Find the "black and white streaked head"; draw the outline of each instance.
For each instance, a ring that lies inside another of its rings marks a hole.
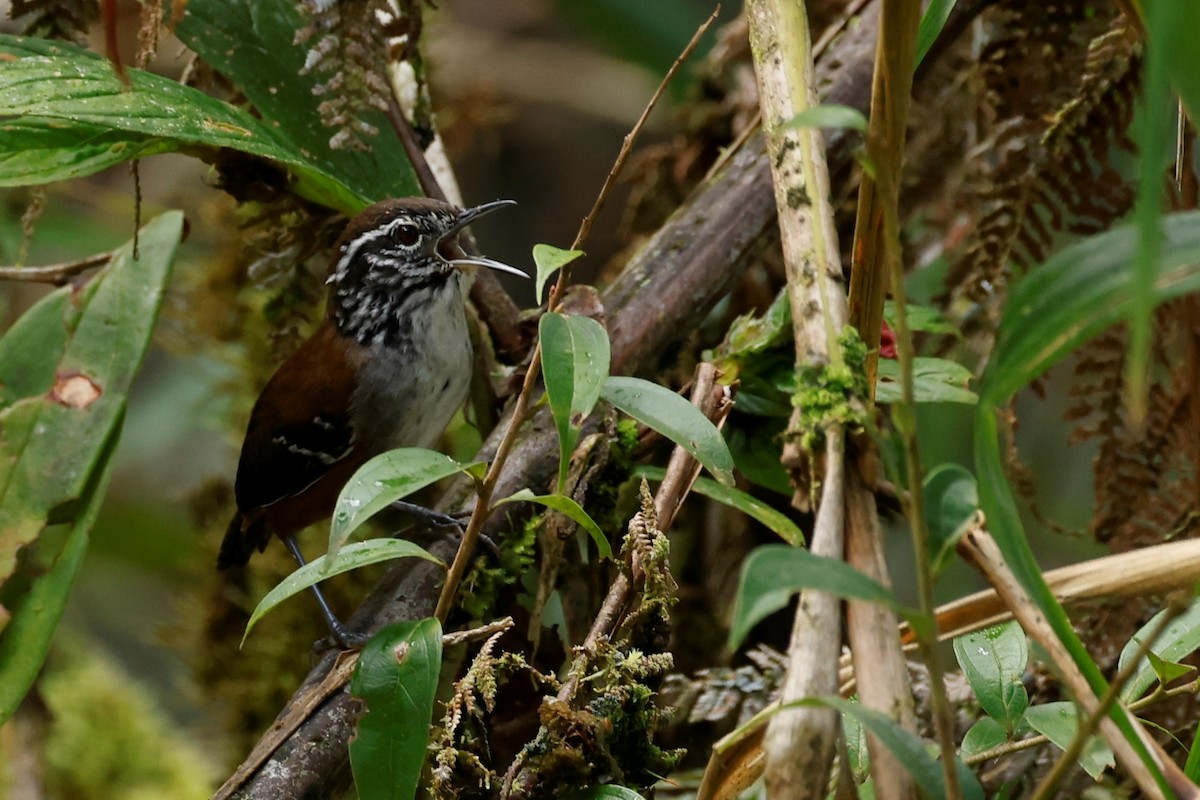
[[[498,200],[465,210],[449,203],[428,198],[407,198],[382,201],[364,210],[351,220],[335,245],[330,277],[328,315],[341,333],[365,345],[393,346],[411,333],[413,325],[427,314],[421,312],[442,305],[449,292],[461,305],[461,287],[459,279],[463,267],[480,266],[529,277],[516,268],[483,257],[467,256],[458,243],[458,234],[473,221],[490,212],[515,203],[509,200]]]

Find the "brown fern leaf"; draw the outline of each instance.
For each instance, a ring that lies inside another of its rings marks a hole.
[[[1106,229],[1131,208],[1133,190],[1109,164],[1112,151],[1133,149],[1126,135],[1138,83],[1140,51],[1112,6],[1081,2],[1009,3],[1002,8],[1000,32],[985,48],[979,63],[990,133],[976,160],[981,174],[973,183],[983,186],[976,201],[981,210],[974,233],[946,279],[953,295],[996,308],[1015,266],[1021,270],[1044,260],[1061,233],[1086,234]]]
[[[10,11],[11,18],[19,24],[24,35],[70,41],[85,45],[88,26],[99,18],[99,6],[96,0],[13,0]]]

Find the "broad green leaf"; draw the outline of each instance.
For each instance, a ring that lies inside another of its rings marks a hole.
[[[211,159],[225,148],[277,161],[297,177],[296,191],[309,199],[351,213],[366,204],[366,197],[347,187],[329,171],[305,157],[296,147],[251,114],[170,79],[130,68],[131,85],[127,90],[104,58],[71,44],[0,34],[0,57],[11,57],[0,70],[0,133],[10,145],[0,155],[0,186],[28,185],[77,177],[138,157],[181,150]]]
[[[12,575],[18,550],[32,542],[46,525],[76,521],[89,486],[96,480],[104,451],[122,418],[129,389],[146,351],[162,299],[170,264],[182,232],[183,214],[171,211],[150,222],[139,235],[140,260],[132,259],[132,241],[119,249],[110,263],[77,292],[68,286],[48,296],[21,318],[0,342],[0,472],[0,582]]]
[[[965,734],[960,749],[960,756],[964,759],[989,751],[1007,742],[1009,737],[1003,725],[991,716],[985,716],[974,723]]]
[[[913,389],[914,401],[920,403],[930,403],[947,402],[973,404],[979,399],[967,386],[972,377],[970,370],[958,363],[950,360],[932,357],[915,357],[913,364]],[[881,404],[898,403],[902,398],[902,390],[899,361],[881,358],[878,362],[876,393],[876,402]]]
[[[863,133],[867,132],[868,122],[867,117],[858,109],[844,105],[830,104],[824,104],[811,107],[798,114],[782,126],[785,129],[806,127],[829,128],[845,128],[855,130]]]
[[[906,320],[910,330],[934,334],[952,335],[962,339],[962,334],[958,327],[951,322],[935,308],[909,303],[906,308]],[[895,310],[894,301],[889,299],[885,301],[883,315],[888,324],[895,328]]]
[[[805,544],[804,534],[794,522],[781,512],[749,494],[737,488],[725,486],[709,479],[699,477],[692,488],[694,492],[727,505],[740,511],[761,523],[793,547],[799,547]],[[644,465],[636,468],[633,473],[634,477],[645,477],[651,480],[660,481],[664,478],[666,470],[663,468]]]
[[[991,717],[999,722],[1009,731],[1013,730],[1028,706],[1029,698],[1022,681],[1028,658],[1028,646],[1024,632],[1015,621],[956,638],[953,643],[955,655],[983,710]]]
[[[955,549],[959,540],[974,520],[979,507],[978,491],[974,477],[967,469],[954,464],[944,464],[929,472],[925,478],[923,490],[925,514],[930,538],[934,574],[942,573],[955,556]]]
[[[1031,270],[1011,288],[995,346],[982,379],[978,395],[992,405],[1002,403],[1087,340],[1128,315],[1133,305],[1132,292],[1133,279],[1128,265],[1133,261],[1137,234],[1133,227],[1123,226],[1086,239],[1054,254],[1047,262]],[[1156,303],[1200,289],[1200,211],[1165,215],[1160,222],[1162,240],[1154,297]]]
[[[610,346],[608,336],[602,325],[587,317],[547,313],[539,321],[539,338],[542,349],[542,365],[546,392],[559,437],[560,455],[558,492],[564,491],[570,456],[574,449],[581,419],[590,414],[598,399],[610,365]]]
[[[368,565],[405,557],[421,558],[444,567],[442,561],[411,541],[392,538],[376,538],[350,544],[343,547],[336,561],[329,561],[326,555],[319,556],[293,572],[266,594],[256,607],[248,620],[242,640],[243,644],[250,631],[261,618],[287,599],[328,578]]]
[[[729,641],[730,648],[735,650],[758,621],[786,606],[793,595],[804,589],[815,589],[853,600],[882,604],[903,614],[907,612],[885,586],[841,561],[814,555],[809,551],[784,545],[764,545],[755,549],[743,562],[732,620]]]
[[[948,18],[954,7],[956,0],[932,0],[923,13],[918,30],[914,66],[914,71],[918,68],[942,30]]]
[[[1200,600],[1192,602],[1188,610],[1170,622],[1152,646],[1151,652],[1166,662],[1179,662],[1200,648]],[[1120,695],[1122,701],[1128,703],[1139,698],[1161,678],[1152,662],[1144,659],[1122,689]],[[1155,615],[1139,629],[1125,646],[1120,654],[1118,669],[1123,670],[1139,648],[1140,644],[1158,628],[1164,615],[1169,612],[1165,610]],[[1169,674],[1174,674],[1177,670],[1169,670]]]
[[[335,149],[329,143],[337,131],[322,124],[318,108],[321,103],[338,98],[336,93],[320,95],[314,90],[334,76],[304,69],[309,50],[317,46],[324,33],[318,32],[303,45],[295,45],[296,34],[306,23],[293,0],[188,0],[184,16],[174,32],[209,64],[233,81],[285,142],[315,164],[323,172],[336,177],[360,200],[357,207],[338,208],[352,214],[368,202],[391,197],[418,195],[422,193],[402,145],[384,113],[363,102],[352,108],[354,121],[374,126],[380,134],[364,140],[368,147]],[[316,196],[316,202],[330,203]]]
[[[923,794],[933,800],[944,800],[947,796],[943,778],[943,768],[928,750],[925,741],[903,728],[894,720],[881,712],[866,708],[859,703],[833,696],[802,700],[785,706],[825,706],[836,710],[846,716],[851,717],[872,734],[895,756],[900,765],[908,771]],[[955,761],[962,797],[966,800],[984,800],[985,796],[976,776],[961,761]]]
[[[605,382],[600,396],[620,410],[681,446],[725,485],[733,485],[733,459],[725,442],[715,425],[687,400],[659,385],[638,378],[611,376]]]
[[[543,301],[543,290],[548,280],[558,271],[584,255],[584,251],[574,250],[566,250],[545,244],[536,244],[532,251],[536,269],[535,288],[535,298],[539,303]]]
[[[1025,713],[1025,720],[1033,729],[1042,734],[1061,749],[1066,750],[1078,731],[1077,709],[1074,703],[1064,701],[1031,706]],[[1094,736],[1089,738],[1078,761],[1079,765],[1094,779],[1098,780],[1105,769],[1115,765],[1113,753],[1099,738]]]
[[[607,784],[588,788],[568,795],[569,800],[645,800],[644,796],[633,790],[622,786],[611,784]]]
[[[534,495],[530,489],[523,489],[501,501],[497,504],[516,502],[531,502],[539,504],[565,515],[585,529],[592,538],[601,557],[612,558],[611,546],[603,532],[586,511],[572,498],[560,494],[542,495]]]
[[[734,459],[737,470],[750,481],[790,499],[793,492],[789,477],[781,462],[782,436],[786,420],[780,419],[749,426],[727,427],[723,432]],[[742,394],[739,390],[735,404],[735,408]]]
[[[430,618],[418,621],[399,621],[382,629],[365,646],[358,659],[350,685],[350,693],[364,704],[366,710],[356,721],[356,732],[348,746],[356,793],[359,800],[410,800],[415,797],[425,759],[442,656],[442,631],[437,619]]]
[[[70,589],[85,555],[90,532],[109,485],[117,436],[115,432],[95,468],[95,479],[81,498],[82,510],[57,548],[52,547],[53,536],[44,534],[25,551],[31,555],[26,562],[41,562],[38,557],[43,549],[58,549],[52,563],[36,563],[36,573],[25,577],[20,570],[10,583],[27,580],[15,600],[8,597],[9,583],[0,592],[0,597],[12,615],[0,636],[0,725],[14,713],[40,673],[58,624],[70,595]]]
[[[435,451],[419,448],[399,448],[372,458],[353,475],[340,494],[333,513],[327,555],[331,566],[337,562],[340,549],[354,531],[368,519],[394,502],[442,479],[461,472],[469,473],[483,462],[463,464]]]

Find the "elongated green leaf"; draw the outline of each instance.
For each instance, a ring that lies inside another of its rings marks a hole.
[[[352,213],[367,203],[366,196],[348,188],[330,172],[303,156],[300,150],[250,114],[164,77],[130,69],[131,87],[126,90],[107,60],[73,45],[0,34],[0,56],[12,56],[0,72],[0,135],[13,144],[0,153],[0,186],[26,185],[78,177],[136,157],[181,150],[213,158],[222,147],[280,162],[297,177],[297,192],[315,201]]]
[[[1200,600],[1194,601],[1187,611],[1170,622],[1150,648],[1153,654],[1168,662],[1179,662],[1200,648]],[[1123,702],[1128,703],[1141,697],[1159,678],[1158,672],[1151,661],[1144,659],[1119,693]],[[1143,625],[1122,650],[1119,660],[1119,670],[1124,670],[1144,640],[1156,630],[1167,610],[1162,610]]]
[[[132,258],[132,242],[119,249],[110,264],[73,296],[70,287],[55,292],[24,316],[0,342],[0,429],[0,582],[12,574],[18,550],[32,542],[46,525],[76,520],[86,488],[94,481],[100,458],[123,414],[128,391],[147,348],[162,298],[169,267],[182,231],[183,215],[172,211],[153,220],[140,234],[140,260]]]
[[[854,719],[877,738],[890,751],[913,778],[923,795],[934,800],[943,800],[947,797],[942,767],[927,749],[925,742],[914,734],[904,729],[894,720],[881,712],[866,708],[859,703],[834,696],[827,696],[798,701],[788,706],[823,706],[831,708]],[[985,796],[977,778],[963,763],[956,762],[957,770],[962,796],[966,800],[984,800]]]
[[[530,489],[523,489],[504,499],[498,503],[521,502],[533,502],[544,506],[567,516],[586,530],[594,541],[602,558],[612,558],[611,546],[603,532],[595,522],[579,504],[571,498],[560,494],[544,495],[535,495]]]
[[[974,476],[964,468],[955,464],[944,464],[929,472],[925,478],[923,490],[925,514],[929,532],[932,555],[932,564],[935,574],[944,571],[954,557],[957,544],[975,518],[979,507],[978,491]]]
[[[939,311],[935,308],[909,303],[906,308],[906,319],[910,330],[934,334],[952,335],[962,339],[962,334],[958,327],[953,324]],[[896,325],[894,300],[885,300],[883,315],[885,319],[894,329]]]
[[[535,288],[535,297],[539,303],[543,301],[543,289],[550,278],[561,269],[584,255],[584,251],[574,250],[566,250],[545,244],[536,244],[532,251],[536,269]]]
[[[1011,622],[959,637],[954,640],[955,655],[983,710],[1011,732],[1028,707],[1029,698],[1022,681],[1028,658],[1028,646],[1024,632],[1017,623]]]
[[[766,503],[739,489],[722,485],[714,481],[701,477],[696,480],[692,490],[697,493],[741,511],[764,525],[793,547],[799,547],[805,544],[804,534],[795,523],[784,514]],[[665,477],[665,469],[642,464],[634,470],[633,477],[645,477],[651,480],[660,481]]]
[[[357,797],[361,800],[410,800],[415,797],[425,758],[442,656],[442,632],[438,620],[431,618],[418,621],[401,621],[384,628],[365,646],[356,665],[350,686],[351,694],[365,704],[365,713],[357,720],[355,736],[350,741],[349,752]]]
[[[569,800],[646,800],[643,796],[637,792],[622,786],[611,784],[607,784],[589,788],[569,795]]]
[[[731,648],[737,648],[756,623],[770,614],[785,607],[792,596],[803,589],[817,589],[845,598],[884,605],[901,613],[908,613],[886,587],[842,561],[815,555],[806,550],[782,545],[765,545],[755,549],[743,562],[731,627],[729,642]]]
[[[847,106],[834,104],[825,104],[811,107],[798,114],[782,126],[785,129],[805,127],[832,128],[846,128],[865,133],[868,126],[868,120],[862,112],[855,108]]]
[[[940,33],[954,7],[956,0],[932,0],[923,12],[918,31],[914,66],[914,70],[920,65]]]
[[[1021,279],[1011,290],[999,330],[996,346],[980,384],[979,395],[993,405],[1001,403],[1084,342],[1127,315],[1132,307],[1132,277],[1128,267],[1133,259],[1137,237],[1135,229],[1124,226],[1089,238],[1062,250]],[[1160,225],[1163,236],[1153,297],[1157,303],[1200,288],[1200,211],[1164,215]]]
[[[920,403],[948,402],[974,404],[979,399],[967,386],[973,375],[965,366],[950,360],[932,357],[915,357],[913,364],[913,387],[914,401]],[[880,358],[878,364],[876,402],[881,404],[898,403],[902,398],[899,364],[897,360]]]
[[[1025,714],[1025,719],[1032,728],[1045,736],[1062,750],[1068,749],[1078,730],[1078,722],[1077,709],[1074,703],[1065,701],[1042,704],[1030,707]],[[1094,779],[1099,779],[1105,768],[1114,766],[1115,760],[1112,751],[1099,739],[1093,736],[1089,738],[1078,761],[1079,765]]]
[[[539,325],[543,370],[546,392],[559,436],[560,456],[558,492],[564,491],[570,456],[577,440],[580,420],[590,414],[598,399],[610,365],[610,347],[607,333],[600,324],[586,317],[547,313],[541,319]]]
[[[733,485],[733,459],[725,442],[718,429],[694,406],[682,397],[659,385],[637,378],[610,376],[604,384],[601,397],[622,411],[684,448],[722,484]]]
[[[1,593],[12,615],[0,636],[0,725],[13,714],[40,673],[56,629],[69,597],[71,587],[85,555],[90,531],[100,508],[110,480],[117,436],[115,431],[94,470],[95,479],[81,498],[83,509],[71,527],[51,564],[36,564],[36,572],[21,589],[19,601],[7,597],[9,586]],[[27,552],[51,547],[50,536],[45,535],[32,545]],[[23,576],[19,571],[13,582],[21,580]]]
[[[411,541],[392,538],[378,538],[353,543],[343,547],[336,561],[329,561],[326,555],[319,556],[293,572],[266,594],[256,607],[248,620],[243,637],[243,643],[256,623],[270,611],[289,598],[328,578],[368,565],[399,558],[416,557],[444,566],[442,561]]]
[[[349,107],[354,123],[369,125],[380,133],[364,140],[366,147],[334,149],[330,144],[337,131],[323,125],[318,108],[322,102],[340,101],[351,91],[347,88],[318,92],[319,84],[332,83],[333,74],[305,68],[309,49],[316,47],[324,34],[318,31],[302,46],[295,45],[297,32],[306,24],[293,0],[189,0],[175,33],[217,70],[231,79],[286,142],[324,173],[335,176],[361,201],[359,207],[341,209],[353,213],[366,203],[392,197],[422,194],[401,143],[392,131],[386,116],[364,100]]]
[[[340,549],[353,532],[368,519],[391,504],[426,486],[460,472],[470,473],[484,462],[462,464],[439,452],[420,448],[399,448],[372,458],[353,475],[340,494],[333,513],[327,554],[331,565],[337,561]]]

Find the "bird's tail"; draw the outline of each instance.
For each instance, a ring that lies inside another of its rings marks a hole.
[[[261,517],[251,520],[238,511],[231,521],[223,538],[217,560],[217,570],[223,570],[229,567],[245,565],[256,550],[262,552],[271,537],[265,520]]]

